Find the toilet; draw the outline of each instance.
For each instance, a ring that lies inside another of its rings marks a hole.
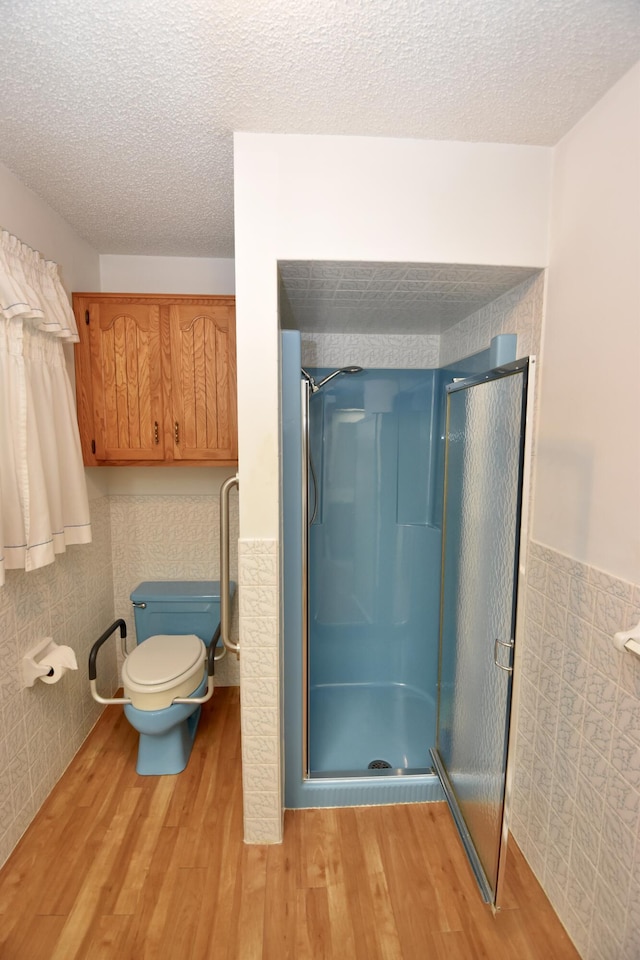
[[[203,697],[207,689],[207,663],[208,651],[220,622],[220,584],[216,581],[148,581],[139,584],[129,596],[133,604],[137,644],[125,659],[122,670],[124,697],[131,700],[123,707],[127,719],[140,734],[136,770],[140,775],[159,775],[176,774],[185,769],[189,759],[201,712],[201,704],[173,703],[174,698]]]

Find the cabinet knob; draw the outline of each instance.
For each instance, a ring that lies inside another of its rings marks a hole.
[[[174,435],[175,443],[178,445],[180,441],[179,436],[179,425],[178,421],[175,421],[174,426]]]
[[[157,446],[159,443],[159,428],[158,421],[154,421],[154,441]]]

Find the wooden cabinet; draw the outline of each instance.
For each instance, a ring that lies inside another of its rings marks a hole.
[[[237,461],[235,334],[235,298],[75,293],[73,303],[81,341],[76,346],[76,388],[81,441],[85,465],[166,464],[234,465]]]

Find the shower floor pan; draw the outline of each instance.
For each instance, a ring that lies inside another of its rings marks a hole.
[[[310,690],[309,755],[311,777],[381,777],[431,773],[429,749],[435,741],[435,702],[433,698],[408,685],[394,683],[319,684]]]

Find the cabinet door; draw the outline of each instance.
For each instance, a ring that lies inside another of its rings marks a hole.
[[[171,352],[171,378],[173,425],[173,455],[176,460],[236,460],[237,456],[236,374],[235,357],[235,309],[233,300],[217,302],[173,303],[167,306]]]
[[[164,460],[165,448],[163,432],[160,319],[160,306],[147,303],[96,301],[90,304],[89,340],[90,346],[93,405],[93,423],[95,431],[96,461],[137,461]]]

